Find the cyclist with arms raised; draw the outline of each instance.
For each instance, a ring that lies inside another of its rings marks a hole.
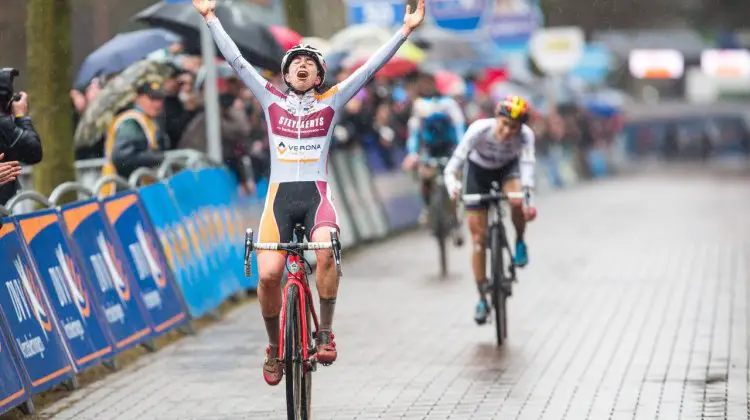
[[[526,124],[529,118],[528,102],[519,96],[510,96],[496,106],[496,118],[480,119],[471,124],[452,156],[444,171],[447,187],[455,200],[461,192],[462,187],[456,176],[466,161],[466,194],[486,194],[490,192],[492,181],[500,182],[505,193],[526,191],[526,199],[513,199],[509,200],[517,240],[515,249],[514,264],[523,268],[528,262],[527,246],[524,241],[525,222],[535,219],[536,211],[531,205],[531,192],[534,186],[535,153],[534,148],[535,137],[533,131]],[[486,274],[486,253],[487,207],[483,205],[467,206],[468,224],[474,245],[472,259],[473,270],[480,298],[476,308],[475,321],[479,324],[485,323],[489,312],[489,306],[486,300],[487,283]]]
[[[221,53],[263,106],[268,124],[269,140],[272,152],[271,170],[269,190],[260,224],[259,242],[291,242],[295,223],[303,223],[312,241],[329,241],[329,231],[320,227],[339,229],[328,183],[328,157],[332,131],[342,108],[396,52],[412,31],[424,20],[425,8],[424,0],[420,0],[414,14],[408,6],[402,29],[368,61],[347,79],[323,93],[320,88],[325,78],[326,64],[321,54],[311,46],[299,45],[290,49],[283,58],[282,69],[283,80],[289,88],[287,92],[281,92],[268,82],[242,57],[238,48],[225,31],[215,15],[215,0],[193,0],[194,7],[203,15]],[[266,251],[258,254],[259,283],[258,296],[269,339],[263,370],[264,379],[270,385],[277,385],[283,377],[283,368],[277,356],[279,341],[279,318],[282,301],[280,282],[286,259],[282,252]],[[320,327],[316,339],[316,357],[323,365],[336,361],[337,353],[331,329],[338,288],[338,279],[331,250],[317,252],[316,284],[320,297]]]
[[[418,86],[421,95],[413,104],[411,116],[408,123],[409,135],[407,143],[407,150],[408,154],[403,163],[404,170],[409,170],[418,164],[421,154],[434,158],[450,157],[465,131],[465,119],[459,104],[449,96],[441,96],[437,89],[433,75],[423,73],[419,75]],[[433,184],[432,180],[433,176],[427,168],[421,167],[420,172],[422,179],[422,196],[425,206],[429,205],[429,201]],[[456,230],[455,242],[460,245],[461,239]],[[426,213],[423,213],[420,217],[422,223],[426,222]]]

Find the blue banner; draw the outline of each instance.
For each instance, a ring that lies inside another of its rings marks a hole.
[[[187,228],[194,244],[196,255],[201,263],[203,277],[204,291],[213,295],[217,302],[221,302],[238,289],[238,284],[232,280],[229,272],[219,262],[215,246],[216,242],[207,219],[204,214],[206,201],[212,201],[214,196],[213,186],[199,185],[195,172],[189,170],[178,173],[167,181],[177,206],[183,217],[183,223]]]
[[[121,245],[126,260],[130,263],[130,272],[134,274],[140,289],[143,302],[153,321],[154,332],[161,334],[187,321],[187,315],[182,303],[182,298],[177,289],[161,248],[158,243],[156,233],[147,218],[136,192],[129,191],[104,199],[102,206],[109,222],[119,239],[118,249]]]
[[[222,176],[222,169],[216,168],[207,168],[193,173],[197,188],[208,192],[198,196],[196,217],[202,222],[203,228],[207,230],[206,240],[209,251],[218,267],[213,277],[221,279],[220,288],[223,299],[244,288],[242,264],[238,265],[229,261],[232,244],[239,244],[225,234],[219,234],[223,227],[223,218],[219,215],[228,207],[233,195],[237,193],[237,184],[229,179]],[[243,232],[233,232],[241,235]]]
[[[526,51],[528,42],[533,32],[538,28],[541,14],[540,10],[528,0],[496,0],[485,25],[491,38],[497,47],[505,51],[517,51],[521,52]]]
[[[611,67],[612,61],[612,56],[609,50],[606,46],[599,44],[588,44],[585,49],[582,57],[570,74],[580,78],[588,83],[595,84],[604,83]]]
[[[91,280],[92,288],[96,299],[103,313],[105,322],[114,337],[116,348],[121,351],[135,345],[151,336],[152,330],[149,324],[149,317],[142,305],[140,288],[133,280],[123,256],[104,219],[98,202],[94,198],[62,207],[62,214],[74,248],[76,248],[80,257],[81,267]]]
[[[384,207],[388,219],[389,225],[392,230],[397,230],[410,227],[415,225],[424,206],[423,202],[419,194],[417,182],[409,177],[407,173],[400,171],[384,173],[374,175],[373,180],[374,187]]]
[[[348,25],[367,24],[372,24],[384,27],[389,27],[398,26],[402,24],[406,9],[406,0],[347,0],[348,16]]]
[[[0,287],[0,306],[8,324],[10,335],[9,339],[13,340],[30,381],[32,394],[46,390],[75,374],[63,340],[59,334],[58,327],[38,279],[36,269],[29,260],[12,219],[4,219],[0,234],[0,273],[0,279],[5,287]]]
[[[441,28],[454,31],[473,31],[479,28],[483,17],[490,6],[490,0],[473,0],[469,1],[461,0],[426,0],[426,8],[429,15],[431,15],[435,25]]]
[[[166,184],[162,183],[157,183],[140,188],[139,194],[144,207],[153,224],[163,248],[167,259],[175,275],[191,317],[197,318],[216,307],[221,303],[217,293],[215,293],[211,284],[206,284],[196,252],[198,247],[198,243],[194,235],[190,235],[183,224],[184,220]]]
[[[235,277],[242,288],[247,289],[255,288],[257,284],[257,277],[251,280],[244,277],[244,235],[246,227],[237,224],[234,215],[234,207],[240,205],[238,198],[238,182],[225,168],[208,168],[198,172],[199,183],[203,185],[210,185],[215,194],[215,200],[209,211],[219,238],[219,250],[221,257],[221,262]]]
[[[27,391],[22,373],[18,368],[15,362],[16,358],[7,335],[9,330],[2,312],[0,310],[0,374],[2,378],[0,382],[0,415],[28,400],[31,397]]]
[[[81,369],[97,363],[103,358],[113,355],[111,335],[102,323],[101,315],[92,297],[90,281],[83,275],[75,258],[67,238],[63,232],[58,213],[54,210],[46,210],[18,217],[16,222],[37,268],[42,285],[52,307],[76,365]]]

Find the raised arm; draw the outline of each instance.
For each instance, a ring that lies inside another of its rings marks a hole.
[[[259,101],[265,106],[267,102],[267,95],[270,93],[266,87],[268,83],[253,67],[248,61],[243,58],[238,47],[226,32],[214,12],[215,8],[215,0],[193,0],[193,4],[198,11],[203,16],[215,42],[225,59],[248,88]]]
[[[415,29],[421,24],[424,19],[425,11],[425,0],[419,0],[416,10],[412,13],[411,6],[407,4],[403,27],[384,45],[361,67],[345,80],[338,85],[338,92],[340,101],[337,105],[342,106],[349,101],[395,54],[411,33]]]

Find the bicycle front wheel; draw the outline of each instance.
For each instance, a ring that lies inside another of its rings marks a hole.
[[[506,300],[507,296],[504,288],[505,278],[505,274],[503,266],[503,245],[502,232],[499,225],[494,225],[490,227],[490,252],[492,288],[492,303],[495,320],[495,326],[498,346],[502,345],[507,336],[507,321]]]
[[[287,420],[310,420],[311,386],[311,373],[304,368],[304,364],[302,348],[302,336],[300,303],[298,285],[292,284],[287,288],[286,313],[286,319],[284,331],[284,356],[286,387]]]

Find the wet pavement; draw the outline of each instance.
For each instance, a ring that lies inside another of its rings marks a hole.
[[[428,235],[418,231],[346,256],[334,326],[340,358],[332,367],[318,369],[313,382],[313,415],[315,419],[746,419],[750,417],[748,386],[750,247],[750,178],[692,171],[688,168],[597,182],[538,197],[539,218],[528,230],[531,265],[521,272],[509,308],[509,340],[503,348],[496,348],[493,325],[477,327],[472,320],[476,292],[470,272],[468,247],[451,250],[449,279],[437,278],[436,247]],[[257,303],[242,306],[196,337],[187,337],[48,407],[41,417],[59,419],[285,419],[284,386],[266,387],[261,375],[265,335]]]

